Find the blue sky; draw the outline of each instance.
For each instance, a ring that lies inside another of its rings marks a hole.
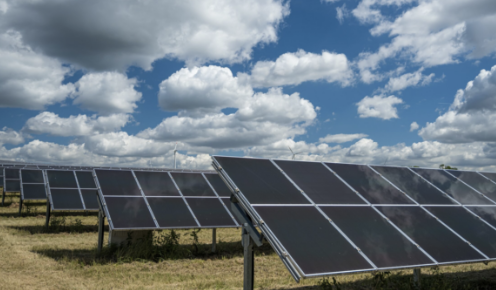
[[[208,168],[211,154],[281,158],[290,158],[288,146],[299,153],[298,159],[359,163],[434,166],[444,163],[463,168],[495,170],[496,70],[496,6],[493,1],[432,0],[290,1],[256,0],[249,1],[173,1],[136,3],[132,1],[81,1],[0,1],[0,101],[0,158],[21,161],[95,165],[148,166],[171,166],[173,148],[178,141],[180,168]]]

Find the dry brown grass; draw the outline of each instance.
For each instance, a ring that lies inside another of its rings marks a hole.
[[[130,261],[105,257],[98,258],[96,254],[97,237],[96,214],[73,213],[65,218],[65,227],[48,231],[43,230],[45,206],[30,206],[29,212],[24,211],[24,217],[17,217],[17,206],[8,207],[12,201],[19,200],[7,198],[5,207],[0,207],[0,289],[242,289],[243,258],[240,243],[240,229],[217,229],[218,253],[214,255],[208,253],[211,240],[211,230],[202,230],[198,234],[203,253],[183,258],[152,260],[131,259]],[[320,289],[320,279],[309,279],[296,283],[289,274],[276,254],[267,246],[257,251],[255,262],[255,281],[257,289]],[[461,266],[448,266],[440,268],[448,282],[454,285],[453,289],[471,289],[474,285],[484,289],[496,288],[496,272],[493,265],[474,264]],[[372,289],[380,287],[370,273],[335,277],[344,289]],[[394,272],[391,281],[400,283],[409,283],[412,271]],[[177,231],[180,235],[180,244],[186,248],[192,248],[191,231]],[[433,274],[432,270],[426,268],[422,273]],[[76,220],[81,220],[82,226],[75,227]]]

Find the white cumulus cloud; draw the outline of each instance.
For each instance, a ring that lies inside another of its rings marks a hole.
[[[335,134],[333,135],[329,134],[323,138],[319,138],[319,142],[324,143],[343,143],[352,141],[358,139],[364,138],[368,136],[369,135],[358,133],[360,134]]]
[[[415,72],[411,73],[407,73],[402,75],[398,77],[391,77],[385,87],[385,90],[391,92],[400,91],[412,86],[423,86],[427,85],[432,82],[435,75],[434,72],[428,75],[424,75],[422,72],[425,68],[421,68]]]
[[[367,96],[360,101],[356,105],[358,106],[357,111],[360,117],[360,118],[364,118],[373,117],[382,119],[387,120],[394,118],[398,118],[396,105],[403,103],[401,99],[396,97],[392,95],[387,97],[380,95],[376,96],[370,97]]]
[[[412,132],[419,129],[419,127],[418,123],[414,122],[412,122],[410,126],[410,132]]]

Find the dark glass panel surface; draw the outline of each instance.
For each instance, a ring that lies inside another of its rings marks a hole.
[[[317,204],[365,204],[365,202],[352,190],[331,172],[329,170],[326,166],[320,163],[312,162],[277,161],[275,161],[288,176]]]
[[[73,172],[71,171],[56,171],[48,170],[47,173],[48,181],[51,189],[52,188],[77,188],[77,185],[75,177]]]
[[[366,261],[324,217],[317,209],[311,206],[307,207],[301,207],[281,206],[277,207],[271,206],[255,206],[256,210],[266,224],[300,267],[305,274],[329,273],[347,271],[355,271],[367,269],[371,269],[371,265]]]
[[[19,169],[5,169],[5,178],[10,179],[19,179]]]
[[[141,192],[131,171],[100,170],[95,170],[103,195],[122,195],[141,196]]]
[[[92,172],[80,171],[76,171],[77,180],[80,188],[97,188],[97,187],[94,180]]]
[[[342,164],[330,163],[325,163],[327,165],[372,204],[412,204],[413,202],[402,193],[390,184],[367,166],[363,165]]]
[[[310,203],[278,169],[272,164],[270,160],[242,158],[224,157],[216,156],[215,158],[223,168],[230,178],[233,181],[250,203],[255,204],[308,204]]]
[[[373,166],[373,168],[383,175],[387,179],[405,192],[416,201],[421,204],[456,204],[453,201],[426,181],[411,171],[407,168],[379,166]]]
[[[140,184],[143,191],[146,196],[180,196],[178,191],[167,172],[151,172],[135,171],[135,174]]]
[[[184,201],[181,197],[175,198],[148,197],[147,199],[158,223],[161,228],[167,228],[194,227],[198,227],[198,226],[191,213]]]
[[[23,184],[23,195],[24,199],[46,199],[46,194],[45,185],[43,184]]]
[[[81,192],[85,205],[86,209],[91,210],[97,210],[99,209],[97,197],[97,190],[92,190],[82,189]]]
[[[496,230],[495,230],[486,224],[462,207],[425,207],[427,209],[456,232],[461,236],[472,244],[478,249],[491,258],[496,258]]]
[[[224,207],[217,198],[186,198],[187,201],[192,210],[199,222],[202,227],[215,226],[230,226],[234,227],[236,226],[234,222]]]
[[[490,198],[494,201],[496,201],[496,184],[485,178],[476,172],[472,172],[452,170],[448,170],[448,172],[455,176],[469,185],[474,188],[481,193],[485,194],[486,196]]]
[[[84,209],[78,189],[55,189],[51,188],[50,191],[52,199],[54,209],[75,209],[82,210]]]
[[[479,207],[471,206],[467,208],[479,216],[494,227],[496,227],[496,207]]]
[[[431,264],[434,263],[411,242],[373,209],[370,207],[342,207],[322,206],[321,208],[336,224],[364,253],[377,267],[395,267]]]
[[[218,174],[205,174],[205,176],[209,182],[215,190],[219,196],[224,197],[230,197],[231,193],[231,192],[227,186]]]
[[[234,213],[232,211],[231,207],[231,203],[230,198],[221,198],[221,199],[226,206],[228,210],[234,218],[239,225],[243,224],[238,220],[238,219]]]
[[[4,191],[7,192],[20,192],[20,180],[5,180],[5,187]]]
[[[171,173],[174,180],[184,196],[216,196],[212,190],[206,181],[200,173]]]
[[[480,173],[482,174],[486,177],[496,182],[496,173],[482,172]]]
[[[488,200],[469,187],[462,183],[461,181],[442,170],[432,169],[428,169],[412,168],[412,169],[434,185],[439,188],[459,202],[463,204],[481,204],[479,205],[493,204]]]
[[[434,218],[419,207],[409,207],[391,206],[389,207],[375,207],[383,213],[396,225],[414,241],[417,243],[438,262],[451,262],[483,259],[485,258]]]
[[[25,183],[44,183],[43,174],[41,170],[21,170],[22,178],[22,182]]]
[[[126,228],[130,229],[139,228],[155,228],[156,226],[143,197],[104,197],[114,228]]]

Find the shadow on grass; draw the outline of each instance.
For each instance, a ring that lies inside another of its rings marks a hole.
[[[29,225],[27,226],[6,226],[9,228],[21,231],[26,231],[32,234],[45,234],[68,233],[79,233],[94,232],[98,232],[98,225],[73,225],[59,226],[53,227],[55,226],[49,226],[48,230],[44,225],[33,226]],[[108,231],[108,226],[105,226],[105,231]]]

